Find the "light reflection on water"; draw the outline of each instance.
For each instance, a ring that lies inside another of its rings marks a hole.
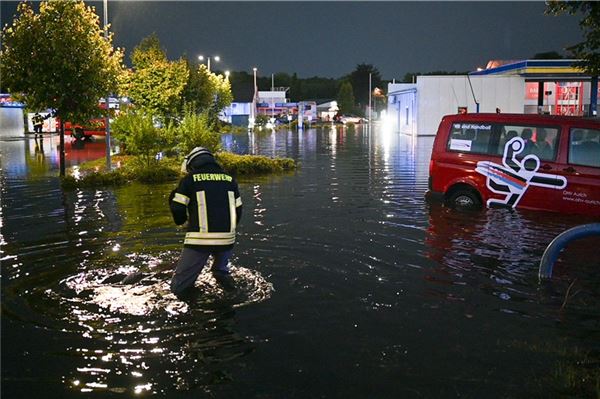
[[[170,382],[166,385],[181,389],[189,389],[200,380],[194,373],[203,373],[202,367],[206,363],[219,363],[243,355],[252,348],[251,342],[235,333],[233,317],[237,308],[269,299],[273,288],[258,272],[241,267],[232,266],[232,274],[237,288],[234,293],[225,292],[208,272],[203,272],[196,283],[202,292],[194,301],[180,302],[169,290],[170,269],[161,270],[161,259],[151,259],[147,270],[133,284],[121,283],[122,278],[140,271],[136,266],[126,266],[113,269],[92,269],[67,278],[61,282],[59,289],[50,289],[45,292],[58,301],[62,309],[70,309],[63,321],[70,325],[77,326],[75,331],[91,342],[104,342],[100,349],[81,347],[67,348],[86,363],[86,367],[78,367],[65,379],[82,392],[102,391],[142,393],[146,391],[156,393],[165,391],[165,380],[156,381],[155,371],[162,370]]]
[[[37,157],[32,139],[2,141],[2,202],[1,215],[3,390],[9,394],[23,391],[50,397],[65,397],[64,386],[72,394],[172,394],[181,397],[370,397],[375,386],[380,397],[473,397],[519,397],[525,392],[556,394],[540,377],[571,361],[566,348],[598,349],[600,293],[595,239],[570,246],[556,266],[553,284],[537,284],[537,263],[546,245],[562,230],[586,221],[583,217],[500,210],[459,212],[424,201],[432,139],[339,128],[224,135],[224,146],[237,152],[293,157],[302,165],[295,174],[239,180],[245,208],[232,264],[239,290],[234,293],[223,292],[207,272],[197,281],[203,292],[193,303],[178,302],[168,291],[168,281],[185,232],[173,226],[166,203],[173,184],[131,185],[114,189],[60,191],[51,143],[47,138],[44,157]],[[131,273],[141,273],[133,284],[122,284],[121,279]],[[43,349],[36,348],[34,341],[47,342]],[[572,295],[565,299],[570,284]]]

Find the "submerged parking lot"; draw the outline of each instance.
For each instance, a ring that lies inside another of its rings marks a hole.
[[[168,291],[169,273],[183,242],[183,231],[173,226],[166,199],[174,183],[62,192],[58,179],[57,136],[46,136],[42,141],[5,134],[0,138],[2,211],[0,218],[2,250],[2,390],[7,397],[84,397],[93,391],[97,397],[159,394],[180,397],[310,398],[422,398],[498,398],[592,396],[599,377],[600,308],[598,238],[587,239],[571,244],[558,261],[552,281],[540,284],[537,278],[539,260],[546,246],[563,230],[591,221],[582,216],[498,209],[464,212],[425,202],[432,137],[413,138],[379,130],[337,128],[233,134],[223,136],[223,146],[233,152],[292,157],[301,163],[294,174],[240,180],[240,189],[245,208],[232,261],[239,290],[231,295],[220,291],[208,275],[200,279],[205,295],[189,305],[178,301]],[[72,164],[104,155],[103,141],[85,143],[81,148],[67,147],[67,160]],[[111,276],[142,270],[148,278],[131,286],[113,283]]]

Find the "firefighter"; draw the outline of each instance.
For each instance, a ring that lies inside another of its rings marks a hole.
[[[34,133],[35,133],[34,137],[37,138],[39,133],[40,138],[41,136],[42,138],[42,131],[43,125],[45,118],[41,114],[37,113],[34,113],[36,114],[32,117],[32,121],[34,129]]]
[[[184,246],[171,281],[171,290],[179,298],[186,298],[194,289],[194,283],[211,255],[213,259],[211,270],[218,283],[226,290],[234,289],[234,282],[230,275],[228,263],[235,242],[236,226],[241,217],[242,203],[237,183],[233,177],[225,173],[210,151],[202,147],[196,147],[189,153],[184,162],[187,173],[180,181],[178,187],[171,192],[169,199],[170,208],[175,224],[180,225],[188,222]]]

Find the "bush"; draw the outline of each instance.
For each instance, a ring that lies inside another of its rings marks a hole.
[[[78,179],[71,175],[66,176],[61,179],[61,186],[65,189],[72,189],[84,187],[88,188],[109,186],[122,185],[128,182],[128,177],[120,170],[115,170],[110,172],[98,172],[96,171],[85,174],[82,178]]]
[[[226,152],[221,152],[214,155],[217,161],[218,161],[226,172],[235,175],[252,175],[266,173],[281,172],[294,170],[297,167],[295,161],[289,158],[269,158],[265,156],[249,155],[242,155]]]
[[[64,189],[71,189],[84,187],[88,188],[121,185],[134,181],[145,183],[160,183],[175,180],[181,176],[181,158],[174,157],[164,158],[148,165],[143,157],[129,156],[117,156],[113,158],[118,167],[109,172],[105,171],[105,160],[101,159],[84,163],[78,166],[81,177],[76,179],[71,168],[69,175],[61,179],[61,184]],[[240,176],[247,176],[271,173],[278,173],[295,170],[297,166],[295,161],[289,158],[270,158],[265,156],[247,155],[240,155],[227,152],[218,152],[214,156],[228,174]]]
[[[133,181],[137,181],[145,183],[160,183],[177,179],[180,174],[180,164],[178,158],[164,158],[160,160],[156,160],[148,164],[144,158],[136,156],[116,156],[112,158],[118,166],[108,173],[105,168],[105,160],[102,159],[86,162],[77,167],[82,177],[76,178],[73,174],[72,168],[69,174],[61,180],[61,186],[65,189],[72,189],[80,187],[88,187],[86,188],[123,185]]]
[[[205,147],[214,153],[220,149],[221,145],[221,135],[215,131],[210,121],[209,113],[205,111],[200,114],[196,114],[191,107],[187,107],[183,118],[180,124],[176,129],[176,135],[179,141],[178,146],[179,150],[185,154],[189,153],[194,147],[199,146]]]
[[[123,168],[125,173],[130,179],[144,183],[158,183],[173,180],[179,177],[179,165],[176,159],[172,158],[166,158],[148,165],[138,158],[134,158]]]
[[[257,116],[256,114],[255,123],[254,121],[255,126],[264,126],[268,123],[270,118],[267,115],[263,114],[258,114]]]
[[[159,152],[165,147],[167,141],[167,135],[164,133],[170,131],[155,127],[152,116],[144,114],[140,112],[126,112],[117,117],[111,126],[116,138],[124,144],[124,152],[128,154],[141,156],[148,167],[154,159],[155,154]]]

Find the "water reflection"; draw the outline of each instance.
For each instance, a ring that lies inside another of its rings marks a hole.
[[[9,178],[38,178],[54,174],[59,168],[59,136],[55,134],[44,134],[43,138],[30,135],[23,137],[14,137],[2,138],[1,142],[3,159],[1,167]],[[103,158],[105,154],[105,141],[101,138],[83,141],[70,139],[68,135],[65,139],[65,161],[67,167],[74,166],[86,161]]]
[[[266,300],[271,294],[273,287],[256,271],[234,266],[230,269],[238,289],[233,293],[224,292],[209,272],[203,272],[196,283],[202,293],[194,300],[186,302],[179,301],[170,293],[168,283],[172,271],[162,266],[162,258],[145,257],[149,265],[132,284],[121,282],[122,278],[140,270],[132,265],[108,269],[93,268],[62,280],[58,289],[45,292],[60,302],[60,307],[69,309],[65,322],[78,327],[74,330],[89,343],[66,349],[82,364],[64,378],[72,387],[82,392],[107,391],[122,393],[167,392],[169,386],[182,391],[209,385],[225,375],[218,365],[244,355],[253,350],[253,343],[236,333],[235,308]]]
[[[452,299],[469,300],[465,297],[459,298],[446,287],[456,285],[476,287],[483,292],[506,302],[496,304],[497,310],[508,313],[514,313],[529,317],[538,317],[523,310],[519,303],[541,301],[555,303],[564,292],[564,288],[548,291],[530,290],[537,282],[537,273],[541,256],[549,242],[553,240],[556,235],[578,223],[579,218],[559,217],[553,214],[531,213],[505,209],[488,209],[480,211],[457,211],[438,204],[429,204],[429,225],[425,242],[427,246],[426,256],[436,262],[438,266],[430,270],[425,279],[434,284],[429,289],[434,296],[451,295]],[[563,277],[569,284],[572,280],[569,270],[563,270]],[[597,257],[591,256],[592,263],[598,264]],[[589,239],[589,243],[598,243],[599,239]]]
[[[173,183],[63,192],[56,177],[58,165],[52,161],[57,143],[47,136],[42,143],[29,139],[2,139],[0,231],[2,270],[3,393],[8,397],[48,397],[153,394],[182,397],[370,397],[376,385],[379,397],[488,397],[553,396],[560,391],[539,382],[539,376],[557,374],[557,365],[582,357],[566,353],[568,347],[585,354],[597,347],[599,294],[597,239],[573,244],[562,254],[549,287],[537,283],[537,262],[549,240],[564,229],[585,221],[582,217],[504,210],[461,212],[424,202],[432,138],[412,138],[374,130],[334,126],[323,129],[233,134],[223,136],[223,147],[239,152],[292,157],[300,162],[300,169],[288,175],[241,179],[240,188],[245,207],[232,267],[241,288],[234,294],[223,292],[205,272],[197,282],[201,293],[194,301],[180,302],[168,291],[168,281],[186,232],[173,226],[166,203]],[[69,149],[67,158],[74,163],[105,154],[100,142]]]

